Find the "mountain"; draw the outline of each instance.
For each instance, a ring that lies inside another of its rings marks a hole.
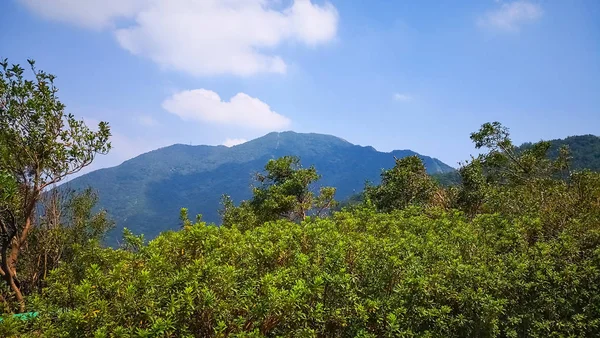
[[[192,146],[178,144],[148,152],[125,162],[118,166],[95,171],[72,180],[63,186],[79,190],[90,186],[99,192],[99,207],[106,209],[118,225],[108,240],[112,242],[120,236],[122,227],[126,227],[137,233],[143,233],[151,239],[164,230],[177,228],[179,224],[179,210],[183,207],[189,208],[189,215],[202,214],[205,221],[219,223],[219,212],[221,194],[228,194],[237,202],[250,197],[253,174],[262,170],[269,159],[287,155],[299,156],[304,167],[314,165],[322,176],[318,184],[337,187],[336,199],[343,200],[362,190],[366,181],[378,182],[381,170],[394,166],[394,156],[399,158],[414,155],[418,155],[424,162],[429,173],[442,173],[455,170],[437,159],[418,154],[410,150],[396,150],[389,153],[380,152],[371,147],[365,147],[352,144],[340,138],[328,135],[283,132],[268,134],[257,139],[230,148],[223,146]]]
[[[571,136],[564,139],[558,139],[550,140],[551,147],[548,155],[552,158],[557,158],[560,147],[564,146],[568,146],[571,153],[572,159],[571,164],[573,169],[581,170],[582,169],[589,169],[593,171],[600,171],[600,137],[593,135],[582,135],[578,136]],[[520,149],[525,149],[531,146],[533,143],[526,143],[520,146]]]

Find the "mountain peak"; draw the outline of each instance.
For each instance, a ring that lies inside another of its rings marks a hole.
[[[351,146],[353,144],[339,137],[327,134],[313,133],[302,133],[293,131],[271,132],[263,136],[253,140],[247,142],[245,143],[255,142],[253,141],[271,140],[291,142],[309,142],[330,143],[334,143],[338,145],[347,145]]]
[[[366,181],[379,182],[381,170],[393,167],[395,157],[418,155],[424,162],[429,173],[453,171],[450,167],[438,160],[409,151],[380,152],[371,147],[355,145],[336,136],[314,133],[299,133],[291,131],[270,133],[234,147],[174,145],[149,152],[125,162],[119,166],[89,173],[67,183],[71,188],[80,189],[90,186],[98,191],[100,207],[109,211],[120,228],[126,227],[152,237],[164,230],[176,228],[178,223],[177,216],[182,207],[189,208],[190,214],[202,214],[205,221],[220,222],[218,213],[221,194],[228,194],[237,202],[250,197],[253,174],[262,171],[268,160],[287,155],[299,156],[303,166],[314,166],[322,177],[318,184],[337,188],[336,199],[343,200],[363,189]],[[112,236],[117,237],[121,233],[118,229]]]

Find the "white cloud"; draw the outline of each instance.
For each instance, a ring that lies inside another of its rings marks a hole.
[[[171,113],[176,115],[185,120],[192,120],[257,129],[280,130],[289,126],[291,122],[288,118],[279,114],[274,111],[265,103],[258,99],[243,93],[238,93],[228,101],[223,101],[218,94],[212,91],[204,89],[196,89],[176,93],[164,101],[162,105],[164,109]]]
[[[133,54],[147,57],[164,67],[183,71],[196,75],[231,74],[246,76],[258,73],[285,73],[286,62],[272,50],[286,41],[297,41],[311,46],[328,42],[337,36],[338,14],[334,6],[329,3],[318,5],[309,0],[294,0],[283,9],[280,0],[19,0],[33,11],[46,18],[63,21],[84,27],[98,29],[107,28],[113,31],[120,45]],[[129,19],[129,23],[117,28],[116,20]]]
[[[411,96],[407,94],[400,93],[396,93],[393,95],[393,99],[396,101],[407,102],[412,100],[412,96]]]
[[[148,127],[154,127],[159,125],[158,121],[152,117],[150,116],[145,115],[141,115],[136,118],[136,120],[140,125]]]
[[[517,32],[520,30],[520,26],[524,24],[537,21],[543,14],[542,6],[523,0],[516,1],[506,3],[500,2],[499,1],[500,7],[494,10],[488,12],[479,18],[477,22],[480,27],[492,28],[497,30],[511,32]]]
[[[221,144],[227,147],[231,147],[237,145],[247,142],[247,140],[242,138],[236,138],[230,139],[232,138],[228,138]]]
[[[114,21],[120,18],[129,18],[133,17],[151,1],[143,0],[18,0],[24,5],[37,14],[48,19],[74,24],[86,28],[97,30],[114,27]]]

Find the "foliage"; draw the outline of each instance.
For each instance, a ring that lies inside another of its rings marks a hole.
[[[600,171],[600,137],[592,135],[582,135],[578,136],[571,136],[564,139],[557,139],[548,141],[550,144],[548,155],[552,160],[558,157],[560,153],[560,149],[565,146],[569,149],[571,156],[570,167],[575,170],[583,170],[588,169],[592,171]],[[534,144],[531,143],[525,143],[518,148],[521,150],[525,150],[529,148]]]
[[[0,173],[0,201],[2,208],[13,208],[8,205],[13,202],[13,200],[16,196],[18,187],[16,181],[12,175],[5,171],[3,169]]]
[[[47,187],[59,182],[68,175],[78,172],[92,162],[96,154],[109,152],[110,146],[108,139],[111,135],[107,122],[99,122],[98,131],[91,131],[83,122],[78,120],[73,115],[64,113],[65,107],[57,98],[58,89],[54,85],[55,76],[36,69],[34,60],[28,61],[34,76],[34,80],[27,80],[24,76],[24,69],[17,65],[10,66],[5,59],[0,65],[0,144],[3,150],[0,159],[0,164],[4,170],[11,172],[21,183],[40,191]]]
[[[423,206],[431,203],[437,189],[437,185],[433,178],[427,174],[424,164],[417,156],[410,156],[400,159],[396,159],[396,165],[392,169],[384,171],[381,176],[381,184],[377,186],[372,186],[368,185],[365,190],[365,197],[373,202],[373,203],[379,211],[388,212],[403,209],[410,205],[416,205]]]
[[[334,211],[340,211],[362,206],[364,204],[365,200],[365,196],[364,192],[362,192],[350,196],[350,197],[343,201],[340,201],[336,207],[335,206]]]
[[[17,266],[19,273],[18,286],[23,295],[28,295],[40,290],[45,284],[45,280],[50,270],[57,268],[59,264],[72,264],[77,251],[95,243],[100,243],[113,224],[109,219],[105,211],[93,212],[98,197],[90,189],[80,193],[60,194],[55,190],[44,195],[40,215],[30,233],[27,244],[22,250],[22,254]],[[0,289],[0,299],[3,303],[3,312],[12,313],[14,303],[12,299],[15,295],[4,289]],[[7,241],[11,236],[4,235],[9,229],[10,214],[5,213],[8,209],[3,209],[2,216],[2,232],[3,248],[9,248]],[[0,195],[7,190],[0,188]],[[16,230],[16,224],[12,227]]]
[[[96,155],[106,153],[110,148],[108,141],[110,131],[107,122],[101,122],[98,126],[98,131],[92,131],[82,121],[76,120],[73,115],[64,113],[65,107],[57,98],[57,89],[54,84],[55,76],[36,69],[34,60],[28,60],[34,79],[26,79],[23,68],[18,65],[10,66],[6,59],[0,62],[0,170],[11,176],[16,182],[19,192],[19,205],[13,205],[13,209],[8,211],[14,220],[13,225],[14,231],[3,231],[2,252],[0,274],[14,293],[20,304],[20,311],[24,310],[24,301],[17,275],[18,258],[22,248],[28,245],[28,237],[32,229],[35,209],[43,191],[47,188],[59,182],[69,175],[77,172],[91,163]]]
[[[557,159],[561,153],[561,149],[568,148],[570,157],[569,166],[570,170],[590,170],[596,172],[600,172],[600,137],[592,135],[582,135],[578,136],[571,136],[564,139],[558,139],[546,141],[550,146],[547,152],[548,159]],[[458,171],[450,171],[443,173],[433,173],[432,175],[440,185],[447,187],[460,185],[461,181],[461,176]],[[528,142],[523,144],[514,151],[518,153],[531,149],[535,143]]]
[[[487,148],[488,152],[482,154],[463,165],[459,170],[461,177],[461,183],[458,189],[455,207],[459,208],[473,216],[481,212],[501,212],[507,217],[532,214],[537,216],[544,207],[553,210],[553,214],[568,215],[572,206],[567,203],[574,200],[566,197],[574,191],[571,187],[577,177],[577,172],[569,172],[569,151],[566,147],[561,149],[558,157],[554,159],[548,158],[549,142],[541,142],[531,145],[528,149],[520,150],[514,146],[509,136],[508,129],[497,122],[484,124],[479,132],[474,133],[470,136],[477,148]]]
[[[27,330],[51,337],[71,336],[192,337],[223,336],[531,336],[563,335],[569,336],[592,336],[600,332],[600,278],[598,245],[600,240],[598,224],[572,220],[561,229],[559,235],[529,242],[529,234],[540,226],[540,220],[528,217],[508,221],[499,214],[483,214],[471,220],[456,212],[431,211],[428,216],[415,207],[391,213],[376,213],[368,209],[337,213],[332,218],[308,220],[300,224],[281,219],[247,231],[198,223],[177,232],[167,232],[135,251],[91,248],[83,252],[77,261],[52,272],[48,285],[34,302],[43,317],[31,323]]]
[[[23,255],[19,263],[22,289],[27,293],[40,289],[44,284],[49,271],[58,267],[59,263],[69,264],[73,261],[78,249],[103,240],[106,234],[114,225],[105,211],[101,210],[97,212],[93,211],[98,199],[96,193],[90,189],[77,193],[72,191],[68,193],[60,192],[56,190],[47,193],[42,200],[41,214],[31,232],[29,240],[30,244],[23,249]]]
[[[461,178],[457,170],[453,171],[452,171],[444,173],[438,173],[432,174],[432,177],[440,186],[447,187],[455,186],[460,184],[460,180]]]
[[[235,207],[229,196],[224,196],[222,214],[224,226],[241,226],[245,228],[252,224],[256,226],[266,222],[281,219],[287,219],[291,221],[298,222],[305,220],[308,215],[323,216],[336,205],[334,198],[336,188],[326,187],[321,187],[317,196],[312,190],[313,186],[320,177],[314,167],[302,168],[298,157],[285,156],[279,159],[271,160],[265,165],[265,174],[260,173],[255,176],[259,186],[253,188],[253,196],[251,200],[242,203],[239,207]]]

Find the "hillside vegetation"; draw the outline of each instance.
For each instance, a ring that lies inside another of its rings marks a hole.
[[[551,146],[548,152],[548,156],[552,158],[557,158],[561,147],[566,146],[569,148],[571,159],[570,164],[573,169],[581,170],[586,169],[594,171],[600,171],[600,137],[593,135],[582,135],[578,136],[571,136],[564,139],[557,139],[548,141]],[[519,148],[524,150],[531,147],[533,143],[526,143]]]
[[[569,165],[571,170],[589,170],[597,172],[600,171],[600,137],[592,135],[582,135],[578,136],[571,136],[564,139],[556,139],[548,141],[549,145],[547,156],[552,159],[559,158],[561,146],[569,148]],[[433,173],[432,175],[438,183],[444,186],[450,186],[460,184],[460,174],[456,171],[449,171],[444,173]],[[523,144],[516,149],[518,153],[532,148],[534,144],[529,142]]]
[[[177,228],[179,208],[184,207],[189,208],[191,215],[201,213],[205,221],[220,224],[219,212],[221,194],[227,193],[237,200],[248,199],[251,195],[251,185],[255,174],[261,171],[265,163],[270,159],[291,155],[299,157],[305,165],[315,165],[323,177],[317,184],[333,186],[337,188],[336,198],[344,200],[363,189],[366,181],[378,182],[381,170],[391,168],[394,164],[394,156],[400,158],[419,154],[409,150],[399,150],[388,153],[378,152],[374,148],[357,146],[331,135],[283,132],[268,134],[262,137],[234,147],[175,145],[149,152],[127,161],[117,167],[98,170],[70,181],[63,188],[81,190],[91,187],[98,193],[99,207],[108,211],[117,224],[115,231],[108,236],[113,245],[124,227],[146,234],[147,238],[153,238],[162,231]],[[454,169],[436,159],[419,155],[430,173],[450,172]]]
[[[224,194],[219,210],[222,226],[205,223],[199,214],[193,221],[187,208],[180,209],[179,230],[166,231],[147,242],[143,234],[124,229],[120,247],[104,247],[101,242],[112,225],[105,211],[95,212],[97,197],[91,190],[64,195],[58,188],[44,195],[39,188],[91,163],[95,154],[108,151],[110,130],[104,121],[96,133],[65,112],[55,95],[51,77],[37,71],[35,81],[24,81],[22,68],[4,65],[0,78],[0,102],[6,102],[0,113],[0,273],[4,282],[0,290],[3,315],[0,325],[1,337],[594,337],[600,335],[600,172],[572,169],[568,147],[562,147],[552,156],[552,143],[540,142],[521,149],[513,145],[508,130],[498,122],[486,123],[469,137],[482,154],[458,168],[459,184],[448,187],[439,184],[428,172],[419,156],[396,157],[393,167],[382,172],[380,182],[368,184],[362,192],[363,198],[336,212],[335,187],[321,184],[319,167],[303,165],[299,157],[285,156],[265,161],[264,169],[255,176],[250,196],[243,200]],[[12,259],[11,250],[16,250],[18,259]],[[28,312],[19,318],[11,314]]]

